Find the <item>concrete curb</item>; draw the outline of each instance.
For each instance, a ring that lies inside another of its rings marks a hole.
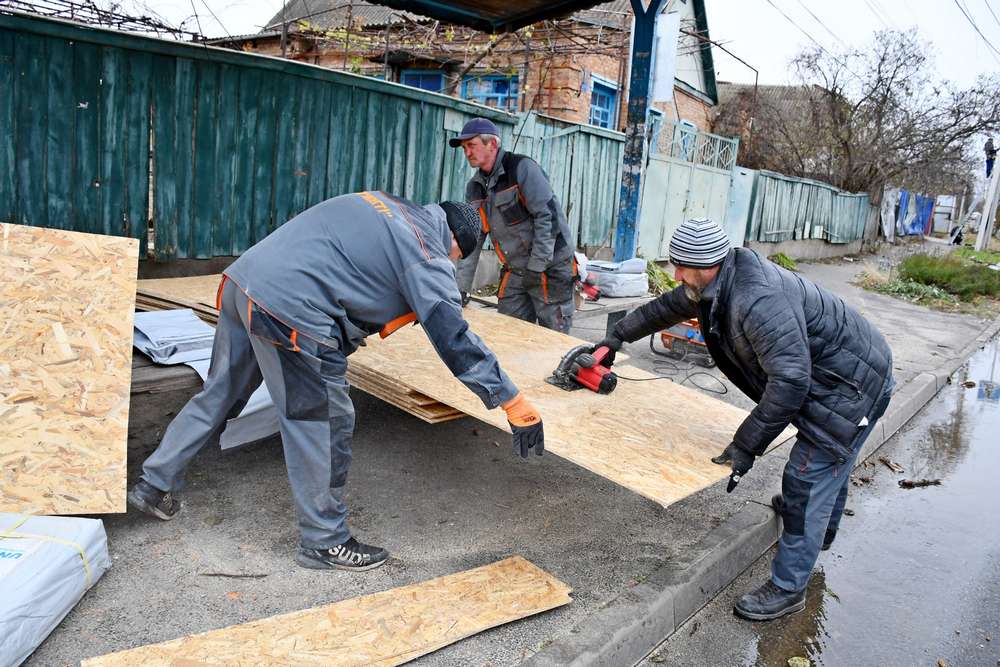
[[[551,667],[569,665],[592,665],[612,667],[637,664],[772,546],[780,536],[780,521],[768,507],[751,502],[725,522],[712,530],[690,551],[698,556],[691,564],[671,563],[663,565],[642,582],[624,592],[572,629],[569,634],[560,637],[521,663],[530,667]],[[972,354],[1000,332],[999,317],[984,327],[977,337],[954,356],[933,370],[921,373],[905,384],[894,394],[891,404],[863,448],[858,462],[865,460],[902,427],[951,380],[950,376],[965,363]]]

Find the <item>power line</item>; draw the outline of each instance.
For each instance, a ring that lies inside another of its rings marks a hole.
[[[200,18],[193,0],[190,0],[190,2],[195,19],[198,30],[200,34],[205,34],[200,22]]]
[[[996,54],[1000,54],[1000,52],[985,36],[971,17],[957,0],[953,0],[964,16],[977,33],[992,51],[994,59],[1000,64],[1000,59],[998,59]]]
[[[206,0],[201,0],[202,3],[226,34],[228,37],[232,38],[232,35],[211,8]]]
[[[851,74],[860,80],[862,78],[848,67],[846,63],[828,50],[816,39],[800,26],[779,7],[775,3],[773,0],[765,0],[790,23],[814,43],[820,50],[842,66]]]
[[[892,19],[892,14],[885,9],[882,5],[880,0],[870,0],[875,7],[885,19],[885,20],[889,25],[890,29],[899,30]],[[904,7],[906,4],[904,2]]]
[[[881,22],[886,29],[890,28],[889,24],[886,21],[876,10],[870,0],[864,0],[865,3],[876,18],[880,22]]]
[[[826,25],[802,0],[798,0],[799,4],[811,15],[814,20],[818,23],[832,36],[846,48],[849,48],[847,44]]]
[[[984,3],[996,22],[997,22],[998,26],[1000,26],[1000,18],[998,18],[997,14],[994,12],[989,3],[988,0],[984,0]]]

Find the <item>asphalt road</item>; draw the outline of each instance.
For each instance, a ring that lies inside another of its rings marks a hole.
[[[811,580],[804,612],[771,622],[753,623],[736,618],[731,611],[737,597],[767,579],[772,553],[766,554],[655,651],[642,665],[752,665],[784,667],[791,656],[807,657],[815,665],[909,665],[1000,666],[1000,495],[997,490],[1000,468],[1000,402],[985,400],[983,380],[1000,384],[1000,342],[995,338],[991,345],[977,353],[949,386],[855,473],[848,505],[855,515],[845,517],[831,551],[823,553]],[[907,490],[897,484],[901,479],[941,479],[941,485]],[[904,473],[893,472],[877,459],[884,456],[903,467]]]

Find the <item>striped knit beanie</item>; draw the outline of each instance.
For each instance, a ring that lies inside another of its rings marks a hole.
[[[675,265],[696,268],[709,268],[722,262],[731,248],[729,238],[721,227],[712,220],[704,218],[701,219],[691,219],[681,224],[672,236],[669,246],[670,261]]]

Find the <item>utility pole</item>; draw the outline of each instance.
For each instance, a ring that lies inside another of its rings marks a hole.
[[[983,206],[983,214],[981,220],[976,242],[975,249],[981,251],[988,249],[995,221],[1000,193],[1000,169],[993,169],[991,178],[989,182],[986,195]]]
[[[635,17],[632,48],[632,56],[627,113],[622,178],[617,226],[615,236],[615,262],[635,257],[639,200],[650,83],[653,39],[657,16],[665,0],[649,0],[649,5],[644,10],[642,0],[630,0]]]

